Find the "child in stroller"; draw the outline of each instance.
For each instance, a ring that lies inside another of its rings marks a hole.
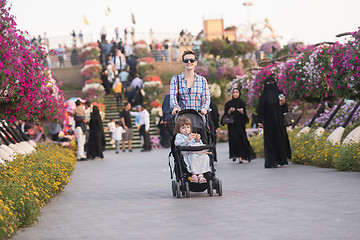
[[[171,151],[169,154],[169,164],[172,183],[172,190],[173,196],[181,197],[181,194],[187,197],[190,197],[190,192],[202,192],[207,190],[207,193],[212,197],[214,189],[221,197],[222,193],[222,185],[221,180],[216,177],[214,163],[214,151],[216,146],[213,141],[213,137],[209,122],[208,115],[202,115],[197,111],[193,109],[184,109],[177,113],[173,120],[173,128],[176,135],[172,137],[171,147]],[[181,126],[186,129],[180,131]],[[171,160],[171,159],[173,159],[173,165]]]
[[[188,172],[192,174],[190,182],[197,183],[206,183],[207,181],[203,174],[207,172],[211,171],[209,161],[209,157],[207,154],[212,153],[210,152],[199,151],[201,152],[182,152],[183,157],[187,167]],[[200,138],[200,134],[196,133],[192,133],[191,122],[189,118],[185,117],[181,117],[176,120],[175,131],[176,136],[175,139],[175,146],[200,146],[204,145]]]

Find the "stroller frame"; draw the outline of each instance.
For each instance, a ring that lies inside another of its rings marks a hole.
[[[205,145],[203,146],[175,146],[175,135],[173,136],[171,144],[171,151],[168,156],[172,187],[172,194],[178,198],[182,195],[188,198],[190,197],[190,192],[202,192],[206,190],[211,197],[215,188],[218,195],[222,196],[222,183],[220,179],[216,178],[215,174],[216,170],[214,166],[214,154],[208,154],[210,163],[211,171],[203,174],[208,183],[196,183],[190,182],[191,176],[192,174],[188,172],[186,164],[181,153],[183,151],[197,151],[210,150],[211,153],[215,153],[216,145],[213,141],[214,137],[210,127],[208,114],[206,114],[204,118],[198,111],[191,109],[185,109],[177,113],[172,122],[174,128],[176,120],[181,116],[186,115],[194,115],[190,118],[193,128],[193,132],[201,132],[202,139]],[[202,123],[194,122],[198,119],[202,119]],[[171,157],[173,157],[173,167],[171,163]]]

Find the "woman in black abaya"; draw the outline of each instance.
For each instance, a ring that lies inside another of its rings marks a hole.
[[[241,93],[239,88],[234,88],[232,92],[232,99],[225,104],[225,114],[233,116],[234,120],[234,123],[228,125],[229,149],[229,157],[235,162],[238,158],[239,163],[243,163],[243,159],[250,161],[256,157],[256,156],[248,140],[245,129],[245,124],[249,121],[248,117],[246,113],[245,103],[240,98]]]
[[[91,115],[91,119],[89,123],[90,132],[89,133],[89,137],[87,145],[87,157],[88,159],[92,159],[96,157],[103,158],[103,152],[105,149],[105,139],[103,127],[102,122],[100,115],[98,106],[93,106],[92,112]]]
[[[287,158],[291,159],[291,152],[290,145],[288,137],[284,123],[284,118],[283,113],[288,112],[288,107],[283,92],[277,87],[275,79],[271,77],[265,79],[264,89],[262,94],[260,97],[260,102],[258,112],[259,122],[259,126],[263,127],[264,133],[264,138],[265,168],[277,168],[279,164],[280,166],[288,164]]]

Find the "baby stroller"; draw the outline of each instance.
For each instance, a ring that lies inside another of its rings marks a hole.
[[[208,115],[205,115],[205,121],[201,114],[195,110],[191,109],[180,110],[175,117],[173,123],[174,127],[176,121],[180,116],[189,118],[192,124],[192,129],[194,133],[200,133],[202,141],[205,145],[203,146],[175,146],[175,136],[173,136],[171,143],[171,151],[169,154],[169,164],[172,183],[172,190],[173,196],[181,197],[181,194],[189,199],[190,195],[190,191],[195,192],[202,192],[206,190],[209,195],[213,197],[213,190],[216,190],[217,194],[222,195],[222,181],[216,178],[214,164],[214,154],[212,154],[208,154],[209,158],[211,171],[203,174],[208,183],[195,183],[190,181],[192,174],[188,172],[187,167],[182,154],[180,153],[183,151],[201,151],[206,150],[212,153],[214,153],[215,145],[213,142],[214,137],[211,132],[209,126]],[[171,160],[173,158],[173,166]]]

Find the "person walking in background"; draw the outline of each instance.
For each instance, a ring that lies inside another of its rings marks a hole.
[[[170,50],[169,41],[167,38],[165,41],[164,39],[163,46],[163,54],[165,58],[165,61],[170,61]]]
[[[172,61],[178,61],[179,55],[179,47],[180,49],[178,41],[175,39],[174,38],[172,45]]]
[[[122,84],[122,92],[125,93],[125,90],[129,75],[129,67],[127,67],[126,70],[122,70],[119,74],[120,80]]]
[[[112,134],[112,138],[115,142],[115,146],[116,150],[115,152],[116,154],[120,152],[119,151],[120,142],[122,139],[122,135],[126,132],[121,126],[119,121],[116,121],[115,124],[115,128]]]
[[[125,131],[125,133],[123,133],[122,140],[122,151],[125,152],[125,144],[127,140],[128,142],[128,148],[129,152],[132,152],[132,145],[133,133],[131,117],[130,112],[131,108],[131,104],[129,103],[125,103],[125,107],[123,111],[120,114],[120,120]]]
[[[82,47],[84,43],[83,42],[83,35],[81,30],[80,29],[78,36],[81,46]]]
[[[101,28],[100,35],[101,42],[105,43],[107,32],[105,26],[104,26]]]
[[[90,123],[89,124],[90,130],[89,135],[89,139],[87,145],[87,158],[92,159],[98,157],[102,159],[103,159],[103,151],[105,151],[105,138],[104,131],[100,114],[98,106],[94,105],[92,110]]]
[[[141,152],[150,151],[152,150],[151,146],[149,129],[150,129],[150,116],[147,110],[143,106],[139,105],[137,107],[136,105],[137,112],[130,112],[132,117],[133,116],[138,117],[139,121],[138,123],[140,127],[139,132],[139,134],[143,141],[143,148],[141,151]]]
[[[195,52],[197,59],[200,59],[201,57],[201,46],[202,42],[200,38],[200,36],[197,36],[196,40],[193,43],[193,51]]]
[[[214,138],[213,139],[213,143],[216,144],[217,144],[217,134],[220,130],[219,119],[219,114],[217,105],[211,100],[210,101],[210,107],[211,111],[209,112],[210,128]],[[215,147],[213,151],[214,161],[217,162],[217,156],[216,149]]]
[[[87,130],[86,123],[85,115],[85,111],[83,107],[83,101],[77,99],[76,104],[76,109],[74,110],[75,130],[76,137],[78,150],[77,151],[77,159],[78,161],[82,160],[86,160],[85,151],[84,153],[84,148],[86,140],[86,134]]]
[[[122,99],[122,92],[123,86],[122,88],[122,83],[119,76],[118,75],[115,79],[114,83],[113,84],[113,90],[116,100],[117,107],[117,111],[120,112],[120,106]]]
[[[61,44],[59,44],[57,50],[57,54],[59,62],[59,66],[61,67],[65,67],[64,60],[65,53],[65,49],[63,48]]]
[[[107,125],[107,128],[104,129],[104,131],[109,131],[110,142],[112,145],[112,147],[115,147],[115,141],[112,136],[113,136],[113,133],[116,127],[116,125],[114,119],[110,119]]]
[[[126,65],[126,60],[124,55],[119,49],[118,51],[117,49],[116,54],[112,59],[112,63],[115,68],[118,72],[120,72],[124,70]]]
[[[282,91],[277,87],[275,79],[272,76],[265,79],[263,92],[260,97],[260,101],[257,113],[258,113],[259,126],[263,128],[264,134],[264,149],[265,161],[264,168],[276,168],[279,166],[288,165],[287,158],[291,159],[291,150],[286,128],[284,124],[283,113],[287,112],[288,108],[285,97]]]
[[[135,78],[135,77],[137,73],[137,59],[135,55],[131,54],[128,59],[127,62],[127,63],[129,67],[130,78],[132,79]]]
[[[131,45],[126,41],[125,40],[124,49],[124,54],[127,62],[128,58],[129,60],[129,56],[133,54],[133,50]]]
[[[234,88],[232,92],[232,99],[225,104],[224,112],[229,116],[233,116],[234,122],[228,125],[229,147],[229,157],[234,162],[238,159],[239,163],[243,163],[243,159],[250,161],[256,157],[256,156],[248,140],[247,135],[245,129],[245,125],[250,121],[247,115],[245,106],[245,102],[240,99],[241,93],[240,89]]]
[[[73,39],[73,47],[77,47],[76,46],[77,37],[74,29],[72,33],[71,34],[71,35]]]
[[[143,81],[139,76],[139,74],[136,74],[134,79],[132,80],[131,85],[130,85],[133,90],[132,91],[129,95],[128,93],[128,99],[132,106],[142,105],[143,103],[143,94],[142,96]]]

